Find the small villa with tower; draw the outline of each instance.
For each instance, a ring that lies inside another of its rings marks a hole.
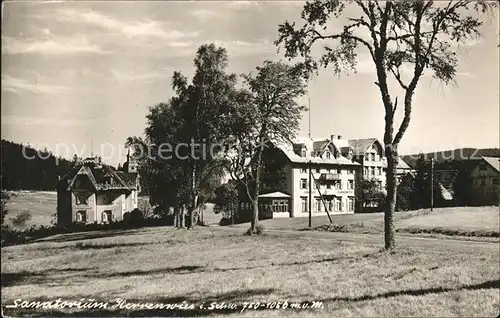
[[[87,224],[92,223],[107,223],[124,220],[125,215],[138,207],[138,194],[140,190],[139,176],[137,163],[127,154],[127,161],[124,165],[123,171],[118,171],[114,168],[102,162],[101,158],[97,157],[87,158],[76,164],[59,180],[57,191],[57,225],[63,227],[75,223]]]

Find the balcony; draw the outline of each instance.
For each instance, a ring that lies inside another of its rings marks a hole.
[[[322,181],[332,181],[339,180],[341,179],[339,174],[335,173],[324,173],[320,175],[319,180]]]

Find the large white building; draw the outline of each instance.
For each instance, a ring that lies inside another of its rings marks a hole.
[[[291,194],[290,217],[307,216],[309,211],[309,186],[312,191],[312,200],[311,204],[313,213],[323,213],[327,210],[333,213],[354,213],[355,205],[355,196],[354,192],[356,175],[359,171],[360,164],[353,161],[343,155],[333,139],[314,140],[307,138],[300,138],[290,145],[279,145],[278,147],[286,156],[289,162],[285,169],[288,187],[287,192]],[[309,165],[312,173],[311,184],[309,182]]]
[[[343,139],[339,136],[331,135],[330,138],[315,139],[307,138],[298,138],[291,143],[274,145],[280,150],[280,154],[284,156],[286,164],[282,167],[281,176],[286,178],[286,188],[277,189],[282,195],[276,197],[276,205],[269,201],[267,205],[273,212],[273,217],[303,217],[309,215],[309,190],[311,186],[312,198],[311,205],[313,215],[325,214],[326,210],[330,213],[335,214],[355,213],[356,208],[355,189],[358,181],[362,178],[376,180],[381,188],[385,189],[386,162],[383,156],[383,146],[376,138],[349,140]],[[408,166],[400,159],[399,171],[405,171]],[[288,206],[283,207],[283,199],[289,200]],[[309,166],[312,173],[311,184],[309,181]]]

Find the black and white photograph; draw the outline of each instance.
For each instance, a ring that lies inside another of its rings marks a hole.
[[[500,4],[496,1],[472,0],[320,0],[204,1],[7,0],[2,2],[1,88],[1,316],[6,317],[496,317],[500,315]]]

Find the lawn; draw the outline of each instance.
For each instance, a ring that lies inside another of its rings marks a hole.
[[[323,238],[302,236],[292,238],[270,233],[259,237],[248,237],[238,233],[229,233],[220,228],[199,228],[195,231],[177,230],[167,227],[158,227],[136,230],[69,234],[50,238],[42,242],[2,248],[2,307],[16,299],[48,301],[60,297],[66,301],[87,298],[111,302],[118,297],[137,303],[194,303],[196,308],[185,310],[176,309],[175,315],[219,315],[255,317],[284,316],[295,317],[372,316],[496,316],[500,313],[499,276],[499,250],[494,243],[477,243],[473,249],[449,248],[446,240],[430,249],[427,245],[408,247],[400,243],[395,253],[380,252],[378,242],[363,244],[335,240],[325,233]],[[144,309],[115,311],[109,308],[96,311],[67,309],[48,310],[4,309],[6,315],[133,315],[172,315],[173,311]],[[266,309],[241,311],[244,302],[286,301],[290,303],[319,301],[322,305],[314,309]],[[238,305],[238,309],[216,310],[199,309],[203,301],[206,308],[213,302]]]
[[[50,225],[52,221],[55,217],[57,204],[57,196],[56,192],[42,191],[14,191],[9,193],[11,197],[7,202],[8,213],[6,219],[6,223],[10,225],[12,224],[11,220],[19,214],[25,211],[29,212],[32,216],[31,220],[27,222],[24,228],[34,225]]]
[[[432,211],[428,210],[419,210],[395,213],[395,226],[398,231],[405,233],[432,233],[454,235],[484,235],[489,236],[493,234],[500,235],[500,212],[498,207],[454,207],[452,208],[437,208]],[[383,232],[384,217],[383,213],[365,213],[357,214],[331,215],[334,226],[334,230],[361,233],[379,233]],[[273,229],[293,229],[298,230],[308,228],[308,217],[300,217],[298,218],[284,218],[265,220],[261,222],[266,228]],[[322,216],[314,216],[312,219],[312,228],[317,228],[330,223],[326,213]],[[248,224],[240,224],[235,227],[248,227]]]

